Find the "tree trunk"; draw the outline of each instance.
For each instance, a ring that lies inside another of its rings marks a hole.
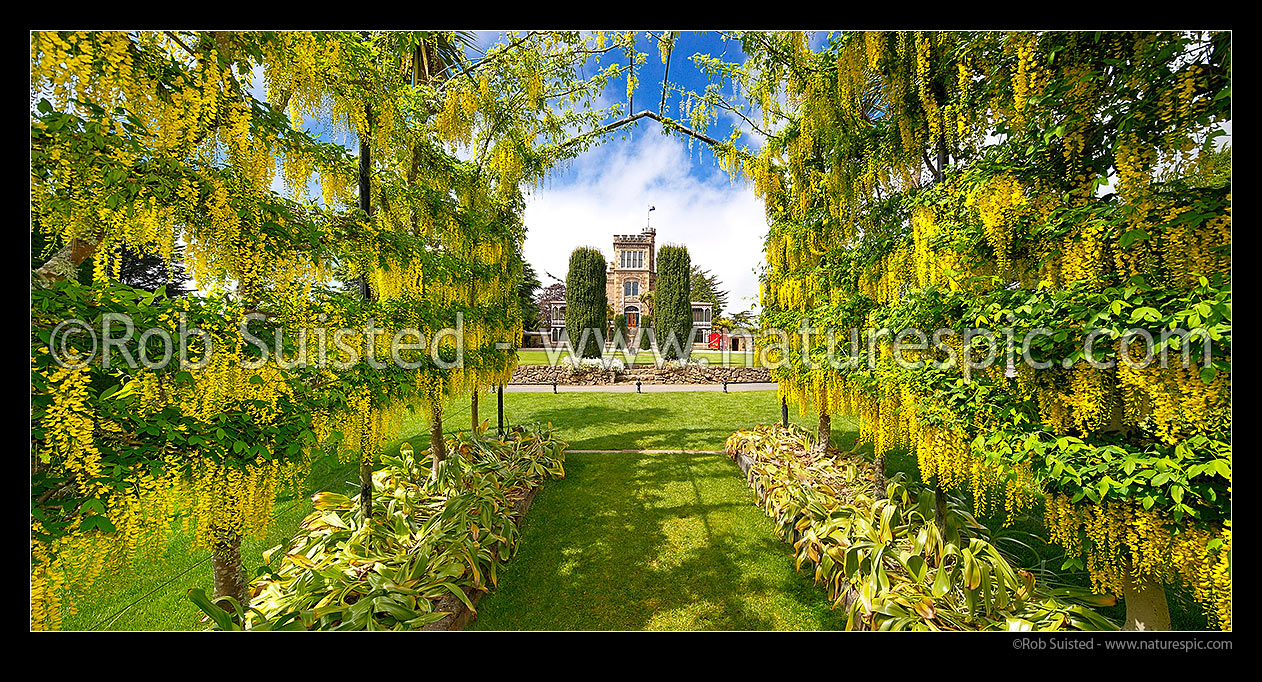
[[[216,529],[211,531],[217,539],[213,544],[211,553],[215,600],[225,597],[235,598],[246,609],[250,602],[246,573],[242,565],[240,553],[240,535],[230,531]],[[226,605],[220,605],[231,613],[232,609]]]
[[[435,407],[431,415],[430,429],[431,441],[431,448],[433,459],[431,475],[431,479],[437,479],[438,464],[446,459],[445,442],[443,436],[442,414],[440,407]]]
[[[373,211],[371,199],[371,154],[370,141],[372,137],[373,115],[371,104],[365,104],[366,130],[359,134],[359,158],[358,177],[359,207],[371,218]],[[367,452],[361,452],[360,487],[361,511],[365,527],[371,524],[373,495],[372,478],[372,459]],[[358,279],[359,297],[366,302],[370,302],[373,298],[366,274]]]
[[[504,403],[503,399],[504,395],[504,386],[501,385],[497,387],[498,423],[498,427],[497,432],[501,438],[504,436]]]
[[[817,434],[817,441],[815,447],[816,452],[821,453],[825,453],[830,444],[831,436],[831,417],[825,411],[821,410],[819,416]]]
[[[471,403],[471,422],[473,431],[476,432],[479,425],[478,404],[479,399],[477,390],[474,390],[472,394]]]
[[[1129,631],[1167,631],[1171,629],[1171,620],[1164,586],[1161,581],[1147,575],[1140,579],[1135,579],[1128,566],[1124,576],[1123,591],[1126,613],[1126,621],[1122,629]]]
[[[946,493],[940,484],[935,484],[933,489],[934,497],[934,519],[940,534],[945,540],[947,527],[946,520],[948,509]]]
[[[48,287],[55,282],[74,277],[80,265],[93,255],[100,242],[76,238],[53,254],[42,266],[34,271],[35,279],[41,286]]]
[[[886,488],[885,465],[885,459],[884,455],[875,457],[873,482],[874,486],[874,499],[879,500],[886,499],[887,495]]]
[[[372,471],[371,460],[366,457],[364,453],[361,453],[360,480],[360,485],[361,513],[363,517],[365,526],[370,525],[372,513],[373,490],[372,483]]]

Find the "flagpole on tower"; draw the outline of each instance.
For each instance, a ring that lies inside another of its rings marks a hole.
[[[651,228],[651,212],[655,211],[655,206],[649,206],[648,210],[646,214],[646,229]]]

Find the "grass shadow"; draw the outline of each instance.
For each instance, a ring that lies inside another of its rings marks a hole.
[[[619,630],[670,629],[775,630],[786,629],[834,629],[845,624],[839,613],[831,611],[823,591],[812,585],[809,576],[795,573],[789,547],[772,537],[770,522],[757,507],[735,464],[721,454],[571,454],[565,480],[550,482],[542,489],[525,521],[519,554],[503,569],[499,588],[481,602],[475,629],[586,629]]]

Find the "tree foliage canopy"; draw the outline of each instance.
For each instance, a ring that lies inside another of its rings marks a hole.
[[[712,303],[712,313],[715,318],[721,317],[728,302],[729,292],[723,289],[718,277],[708,270],[704,270],[696,265],[691,265],[690,272],[691,299],[695,301],[703,301]]]
[[[803,409],[857,415],[862,437],[881,455],[896,447],[914,448],[925,480],[971,493],[979,512],[1020,513],[1041,504],[1052,536],[1101,591],[1121,592],[1131,580],[1182,581],[1221,626],[1230,627],[1231,301],[1230,171],[1224,169],[1216,136],[1230,116],[1231,36],[1225,33],[1123,32],[843,32],[813,52],[802,33],[761,32],[736,35],[749,58],[740,66],[698,56],[721,79],[736,82],[763,116],[753,124],[769,136],[757,154],[726,144],[716,153],[731,172],[745,175],[765,202],[769,224],[762,289],[763,325],[791,333],[766,338],[782,393]],[[1018,358],[1011,372],[1001,360],[983,369],[966,366],[965,351],[985,354],[981,338],[964,346],[963,331],[977,326],[1010,331],[1017,349],[1028,348],[1041,370]],[[874,342],[876,361],[829,362],[826,336],[795,335],[800,328],[890,330]],[[1122,362],[1122,335],[1142,333],[1157,339],[1155,353],[1189,351],[1198,362],[1138,367]],[[912,368],[894,362],[892,336],[909,329],[955,331],[955,335],[904,356],[929,365]],[[1091,333],[1101,334],[1092,365],[1084,352]],[[1184,339],[1161,334],[1175,328],[1198,332]],[[723,107],[714,90],[705,95],[708,106]]]
[[[598,249],[587,247],[579,247],[571,255],[565,289],[566,311],[565,315],[566,331],[575,356],[587,358],[600,358],[603,351],[603,340],[606,334],[609,307],[607,298],[606,277],[606,263],[602,252]]]
[[[654,299],[653,320],[656,339],[663,356],[667,360],[688,358],[692,344],[691,273],[690,257],[686,247],[679,245],[664,245],[658,249],[656,260],[658,273]]]
[[[627,66],[620,64],[579,72],[595,55],[632,50],[632,36],[559,32],[512,33],[475,61],[466,57],[466,41],[449,32],[36,31],[31,34],[31,210],[46,261],[35,269],[32,320],[32,626],[57,627],[62,613],[96,577],[158,544],[178,515],[201,545],[216,549],[265,532],[277,490],[293,485],[326,447],[369,464],[411,409],[437,421],[446,403],[510,378],[522,332],[522,185],[543,179],[552,165],[600,141],[572,136],[609,116],[592,101]],[[65,318],[98,319],[106,313],[126,314],[182,339],[178,320],[193,318],[213,337],[213,355],[197,337],[189,361],[121,372],[104,368],[99,354],[78,367],[59,366],[48,353],[52,330]],[[183,267],[209,297],[175,300],[121,287],[121,248]],[[370,320],[384,334],[354,333],[324,357],[301,356],[296,341],[333,329],[363,330]],[[406,329],[417,329],[432,346],[391,359],[388,340]],[[234,332],[242,320],[259,338],[282,338],[269,361],[254,368],[258,351]],[[366,284],[367,298],[337,287],[333,274]],[[462,344],[434,339],[446,328],[463,330]],[[85,263],[93,271],[91,288],[72,281]],[[340,137],[358,141],[356,150],[328,141]],[[263,89],[250,87],[255,73],[262,73]]]

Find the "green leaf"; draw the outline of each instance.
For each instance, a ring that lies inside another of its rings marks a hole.
[[[102,516],[106,514],[106,511],[103,503],[98,499],[93,498],[85,501],[81,509],[86,512],[91,512]]]
[[[84,518],[80,525],[80,529],[84,531],[97,530],[105,532],[115,532],[116,528],[105,516],[93,515]]]
[[[1127,249],[1135,242],[1149,239],[1150,235],[1146,231],[1137,228],[1126,232],[1119,238],[1119,244],[1123,249]]]
[[[201,588],[191,588],[187,594],[188,599],[213,620],[220,630],[229,631],[242,629],[233,620],[230,614],[210,600]]]
[[[939,567],[936,575],[931,594],[935,598],[939,598],[948,593],[951,589],[950,570],[944,567]]]
[[[1229,461],[1224,459],[1215,459],[1210,462],[1209,465],[1218,475],[1230,481],[1231,479],[1231,466]]]

